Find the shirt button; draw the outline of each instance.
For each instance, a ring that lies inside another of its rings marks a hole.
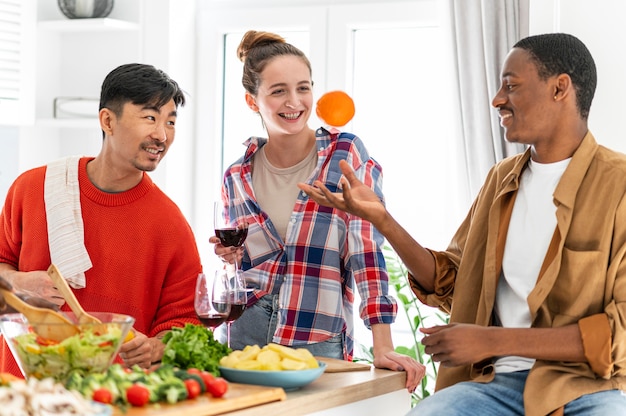
[[[297,223],[296,222],[296,219],[295,218],[291,218],[290,222],[293,224]]]
[[[319,151],[325,150],[324,149],[323,145],[322,147],[319,148]]]

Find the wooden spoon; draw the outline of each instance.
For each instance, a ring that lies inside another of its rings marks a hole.
[[[68,305],[74,313],[77,319],[78,323],[83,324],[97,323],[98,324],[102,323],[101,320],[87,313],[80,304],[68,284],[65,278],[61,274],[55,264],[51,264],[47,271],[48,275],[52,280],[56,287],[60,292]]]
[[[42,337],[59,342],[78,333],[78,328],[68,319],[61,314],[51,309],[41,308],[33,306],[25,302],[12,292],[4,289],[0,289],[0,293],[2,293],[7,303],[16,310],[24,315],[36,333]]]

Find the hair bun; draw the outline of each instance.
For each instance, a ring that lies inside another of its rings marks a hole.
[[[275,43],[285,43],[285,39],[279,35],[270,32],[249,30],[244,35],[237,49],[237,57],[243,63],[252,49]]]

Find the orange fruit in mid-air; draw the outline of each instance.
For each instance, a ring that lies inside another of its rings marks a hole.
[[[349,95],[342,91],[337,90],[328,92],[321,96],[317,103],[316,112],[317,116],[327,124],[331,126],[338,127],[346,125],[351,120],[355,113],[355,108],[353,100]]]

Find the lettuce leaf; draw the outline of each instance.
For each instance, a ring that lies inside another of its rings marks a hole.
[[[202,326],[188,323],[182,328],[174,327],[164,336],[162,341],[166,344],[164,354],[162,360],[162,364],[168,364],[183,369],[195,368],[208,371],[219,377],[219,362],[221,358],[229,354],[232,350],[225,345],[214,339],[212,331]]]

